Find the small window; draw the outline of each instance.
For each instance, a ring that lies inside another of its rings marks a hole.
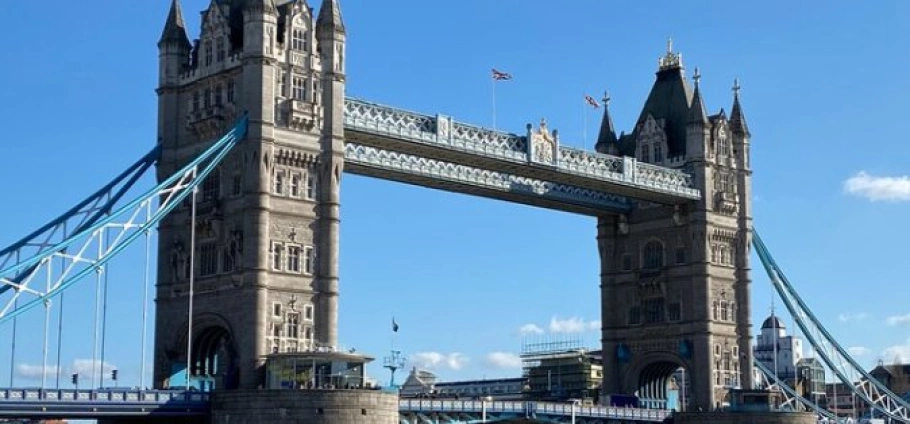
[[[273,269],[279,271],[283,269],[284,253],[284,246],[279,243],[274,243],[272,246],[272,265]]]
[[[300,272],[300,250],[301,250],[299,246],[287,246],[287,270],[291,272]]]
[[[287,315],[287,336],[291,338],[295,339],[299,338],[299,328],[300,320],[299,313],[293,312],[289,312]]]
[[[305,327],[304,330],[304,339],[308,341],[312,340],[313,336],[311,327]]]
[[[281,303],[275,302],[274,302],[272,306],[272,315],[276,317],[281,317],[282,315],[282,307]]]
[[[205,243],[200,246],[199,265],[199,276],[209,276],[217,273],[218,265],[218,249],[216,243]]]
[[[300,192],[301,174],[299,173],[292,173],[290,180],[290,196],[296,198],[300,196]]]
[[[220,198],[220,170],[215,167],[202,183],[202,201],[211,201]]]
[[[231,192],[232,196],[240,196],[242,193],[242,174],[236,173],[232,175],[231,186]]]
[[[223,95],[222,86],[219,84],[215,86],[214,91],[214,102],[215,106],[221,106],[223,103]]]
[[[312,304],[308,304],[304,306],[304,319],[307,321],[311,321],[313,320],[313,316],[314,308]]]
[[[308,200],[314,200],[316,193],[316,175],[312,172],[308,172],[306,175],[306,194],[305,198]]]
[[[304,263],[304,267],[303,272],[308,275],[313,274],[314,264],[314,250],[312,246],[305,246],[303,251],[304,259],[303,257]]]
[[[675,322],[681,320],[681,306],[680,302],[673,302],[668,305],[667,316],[668,314],[668,320]]]
[[[273,193],[277,195],[284,195],[285,176],[284,171],[276,170],[274,178],[274,182]]]
[[[281,97],[287,97],[287,73],[285,72],[281,72],[279,80],[279,92]]]
[[[216,58],[217,62],[223,62],[226,56],[224,38],[220,36],[216,41]]]
[[[662,162],[663,160],[662,148],[661,144],[657,143],[656,145],[655,143],[653,150],[654,158],[654,162]]]
[[[650,153],[649,146],[645,145],[644,144],[641,148],[641,156],[640,160],[644,162],[648,162],[650,157]]]
[[[292,49],[299,51],[306,51],[306,32],[302,29],[294,29],[292,32]]]
[[[296,76],[292,78],[292,94],[294,99],[299,100],[306,100],[306,91],[305,93],[306,82],[305,78]]]
[[[233,80],[232,80],[228,82],[227,87],[227,102],[232,103],[234,102],[235,94],[235,84]]]
[[[658,241],[651,241],[646,244],[644,250],[644,269],[658,269],[663,267],[664,261],[663,255],[664,255],[662,243]]]
[[[195,112],[199,110],[200,109],[201,95],[199,91],[194,91],[193,94],[192,111]]]
[[[207,66],[211,65],[213,57],[213,53],[212,44],[210,40],[207,40],[204,44],[204,50],[205,66]]]
[[[721,350],[721,348],[719,344],[716,344],[714,349],[714,353],[716,356],[720,356]]]
[[[210,88],[206,88],[204,92],[203,100],[204,108],[208,110],[211,106],[212,96],[212,92]]]
[[[630,254],[624,254],[622,257],[622,269],[625,271],[630,271],[632,268],[632,258]]]

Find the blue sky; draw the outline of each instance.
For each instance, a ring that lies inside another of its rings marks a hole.
[[[846,1],[690,2],[467,0],[456,2],[341,0],[349,35],[348,95],[428,113],[444,113],[470,123],[492,126],[491,66],[512,73],[515,79],[497,85],[497,127],[517,132],[544,116],[566,144],[592,147],[601,116],[584,105],[583,96],[610,91],[617,129],[630,130],[646,97],[669,36],[682,54],[689,76],[697,65],[703,75],[701,87],[710,114],[731,106],[731,81],[741,79],[743,103],[753,137],[755,224],[798,290],[841,343],[853,348],[862,364],[910,358],[910,310],[905,273],[910,156],[904,125],[910,105],[908,38],[910,2],[886,1],[860,4]],[[391,349],[390,316],[402,326],[395,343],[410,359],[448,379],[518,376],[515,355],[521,347],[522,328],[543,330],[542,338],[576,338],[593,348],[598,348],[599,288],[594,219],[349,175],[342,182],[341,343],[381,358]],[[0,179],[5,201],[0,245],[8,244],[75,203],[147,151],[156,140],[157,43],[170,0],[119,1],[101,0],[92,2],[0,2],[0,100]],[[106,361],[121,370],[122,385],[138,385],[141,282],[132,268],[141,267],[141,251],[131,251],[111,268],[111,301]],[[84,281],[68,298],[63,363],[65,372],[91,365],[91,281]],[[42,314],[37,311],[18,327],[16,385],[32,385],[41,362]],[[760,326],[771,304],[771,288],[754,259],[753,323]],[[206,0],[183,0],[184,12],[195,34]],[[10,349],[0,349],[0,386],[8,383]],[[11,330],[0,327],[0,344],[7,347]],[[375,378],[388,379],[377,364],[368,370]]]

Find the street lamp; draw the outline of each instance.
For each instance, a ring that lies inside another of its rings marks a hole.
[[[486,396],[481,398],[482,408],[482,418],[481,422],[485,423],[486,421],[487,423],[486,414],[486,403],[492,400],[491,396]]]
[[[576,412],[576,407],[581,405],[581,400],[579,399],[572,399],[571,402],[571,424],[575,424]]]

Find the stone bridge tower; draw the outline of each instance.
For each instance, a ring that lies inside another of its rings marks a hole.
[[[636,394],[648,405],[647,399],[667,399],[668,387],[685,386],[681,393],[687,410],[710,409],[724,402],[728,389],[752,387],[750,336],[750,270],[749,259],[752,225],[751,196],[750,136],[739,100],[738,83],[734,87],[733,105],[729,117],[722,108],[718,114],[708,115],[699,89],[699,69],[694,72],[694,91],[685,79],[681,57],[670,48],[660,61],[655,83],[631,134],[616,135],[609,112],[605,111],[597,146],[598,151],[635,157],[640,162],[684,169],[694,175],[695,184],[703,192],[703,199],[683,206],[665,206],[641,202],[627,215],[598,218],[598,243],[602,264],[601,273],[604,375],[603,394]],[[659,400],[652,406],[663,406]]]
[[[173,172],[229,130],[242,113],[249,112],[249,134],[202,185],[197,195],[194,267],[190,267],[191,202],[185,202],[160,224],[155,349],[155,386],[182,385],[187,360],[188,338],[192,338],[190,375],[212,388],[255,388],[261,384],[264,355],[337,346],[339,184],[343,165],[343,104],[345,85],[345,31],[337,0],[323,0],[317,17],[305,0],[295,0],[276,5],[274,0],[212,0],[202,15],[199,39],[190,43],[179,0],[173,0],[159,45],[159,142],[163,148],[158,167],[159,180]],[[195,292],[192,334],[188,334],[189,276],[193,275]]]

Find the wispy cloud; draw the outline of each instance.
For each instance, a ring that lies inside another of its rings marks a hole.
[[[506,352],[492,352],[487,355],[487,363],[495,367],[500,368],[512,369],[521,367],[521,359],[517,354]]]
[[[600,329],[601,325],[600,321],[586,321],[579,317],[574,317],[562,319],[557,316],[552,317],[548,327],[550,332],[555,333],[578,333],[586,331]]]
[[[886,363],[890,363],[891,361],[895,361],[897,363],[904,363],[910,360],[910,339],[905,344],[892,346],[885,349],[882,354],[882,357]]]
[[[869,175],[864,171],[860,171],[855,175],[847,179],[844,183],[844,189],[847,193],[867,198],[872,201],[906,201],[910,200],[910,177],[906,176],[894,177],[878,177]]]
[[[910,324],[910,314],[904,314],[906,315],[891,316],[886,319],[887,324],[893,326],[906,325]]]
[[[77,373],[85,377],[91,377],[93,370],[96,374],[109,375],[111,370],[116,369],[116,365],[98,360],[86,359],[75,359],[69,367],[65,366],[61,368],[61,372],[68,374],[73,373]],[[40,364],[18,363],[14,370],[16,377],[28,380],[37,380],[43,377],[45,370]],[[56,376],[57,368],[55,365],[48,365],[46,371],[48,378]]]
[[[544,334],[544,329],[537,325],[532,323],[523,325],[519,328],[519,332],[521,335]]]
[[[418,352],[412,355],[410,359],[418,368],[437,369],[447,368],[454,370],[462,369],[469,359],[463,354],[459,352],[449,353],[431,352]]]
[[[863,312],[857,313],[841,313],[838,317],[839,321],[844,322],[858,321],[863,320],[867,318],[867,314]]]
[[[848,353],[853,356],[858,357],[864,356],[870,354],[871,350],[865,347],[861,346],[852,346],[847,349]]]

